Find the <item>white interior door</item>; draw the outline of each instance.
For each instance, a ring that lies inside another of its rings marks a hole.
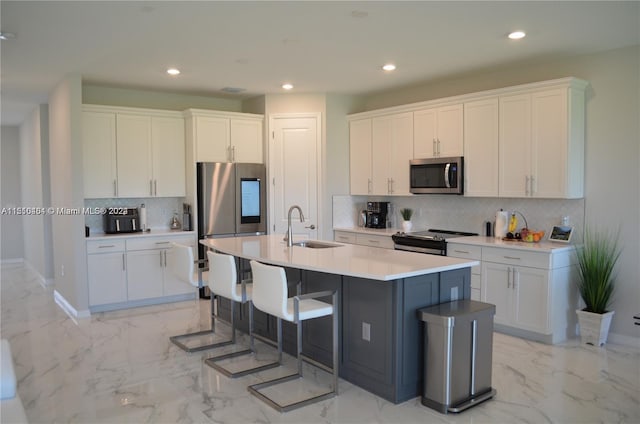
[[[318,165],[320,141],[320,114],[306,114],[304,115],[279,115],[270,117],[270,134],[271,142],[269,148],[271,187],[271,210],[270,227],[273,233],[285,234],[287,230],[287,216],[289,208],[293,205],[298,205],[302,209],[305,219],[304,223],[300,222],[298,211],[292,212],[292,224],[293,234],[299,238],[307,238],[316,239],[321,223],[318,215],[319,207],[318,195],[319,191]]]

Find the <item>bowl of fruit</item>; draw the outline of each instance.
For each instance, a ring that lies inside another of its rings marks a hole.
[[[521,241],[534,243],[535,242],[539,242],[543,239],[545,232],[543,231],[537,231],[526,228],[522,228],[520,231],[520,237]]]

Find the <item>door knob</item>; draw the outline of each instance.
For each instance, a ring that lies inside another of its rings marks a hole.
[[[311,226],[306,226],[305,228],[313,230],[317,229],[316,228],[314,224],[309,225]]]

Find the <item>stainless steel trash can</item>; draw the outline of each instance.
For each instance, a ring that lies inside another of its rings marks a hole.
[[[471,300],[459,300],[418,310],[418,318],[424,322],[424,382],[421,403],[442,413],[459,412],[493,397],[497,393],[491,386],[493,325],[493,318],[495,314],[495,305]]]

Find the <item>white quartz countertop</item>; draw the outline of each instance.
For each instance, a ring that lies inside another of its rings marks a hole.
[[[401,229],[395,228],[383,228],[379,229],[375,228],[359,227],[346,227],[342,228],[338,227],[334,227],[334,231],[342,231],[346,232],[366,234],[387,236],[391,236],[397,233]]]
[[[499,238],[482,236],[466,236],[464,237],[450,238],[446,240],[450,243],[457,243],[471,245],[491,247],[509,248],[513,249],[531,251],[538,251],[550,253],[570,250],[574,250],[574,245],[557,242],[552,242],[547,240],[534,243],[518,241],[505,241]]]
[[[256,260],[269,264],[307,270],[385,281],[453,270],[479,265],[478,261],[424,254],[333,242],[338,247],[316,249],[296,246],[287,247],[280,235],[256,236],[200,240],[200,243],[215,250],[238,257]],[[301,240],[294,238],[294,243]]]
[[[104,240],[108,239],[112,240],[117,239],[124,239],[145,237],[168,236],[174,236],[195,235],[195,231],[171,230],[167,228],[153,229],[153,228],[149,231],[145,232],[123,233],[114,234],[98,233],[94,233],[90,234],[90,236],[86,238],[87,241],[100,240]]]

